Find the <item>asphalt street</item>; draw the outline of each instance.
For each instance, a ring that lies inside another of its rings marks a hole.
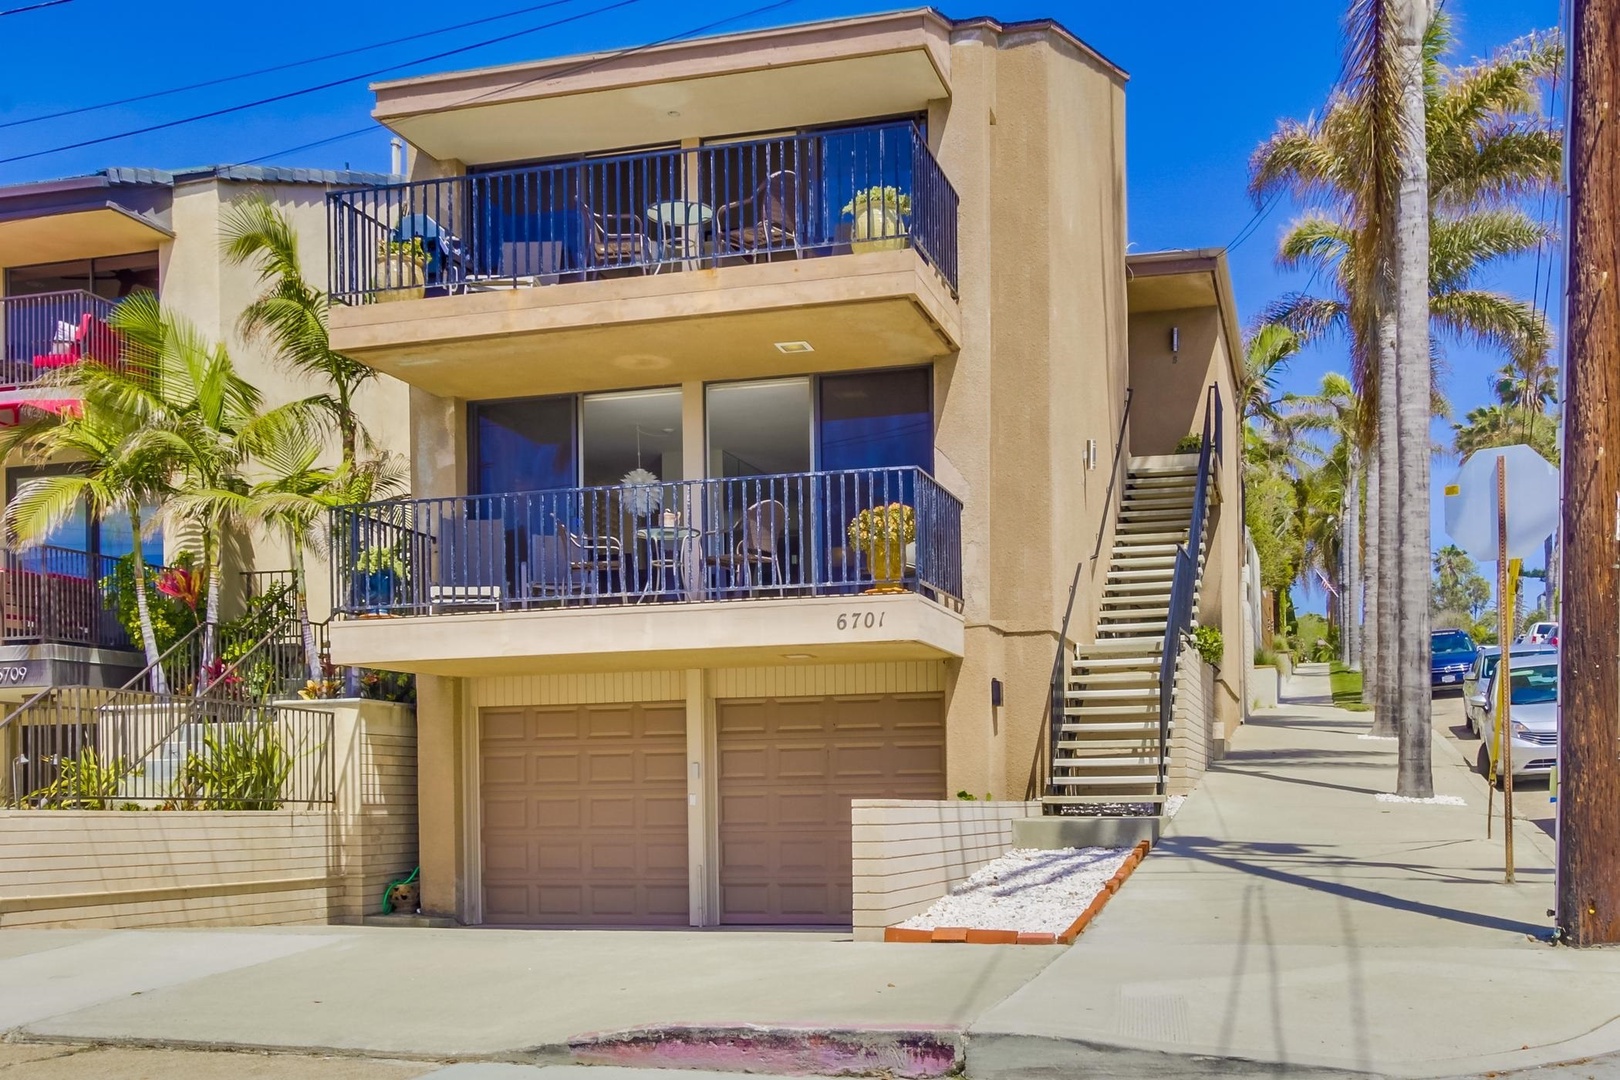
[[[1467,764],[1474,765],[1481,746],[1480,740],[1469,733],[1465,720],[1461,691],[1436,692],[1433,702],[1433,721],[1437,734],[1441,734]],[[1552,800],[1548,780],[1542,777],[1520,777],[1514,785],[1514,812],[1516,818],[1533,822],[1544,835],[1549,845],[1555,840],[1556,807]],[[1491,803],[1499,822],[1501,811],[1501,798],[1499,794]]]

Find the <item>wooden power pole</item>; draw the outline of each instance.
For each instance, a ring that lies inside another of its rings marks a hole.
[[[1620,406],[1620,225],[1620,0],[1573,0],[1570,42],[1571,75],[1568,138],[1569,194],[1566,421],[1563,460],[1563,508],[1561,742],[1558,839],[1557,922],[1566,943],[1582,946],[1620,942]]]

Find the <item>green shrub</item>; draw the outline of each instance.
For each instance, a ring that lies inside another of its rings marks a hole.
[[[283,787],[293,768],[294,758],[284,747],[270,723],[247,721],[218,724],[204,735],[202,751],[189,754],[180,772],[177,789],[186,808],[205,810],[263,810],[281,808]]]
[[[1205,662],[1217,668],[1220,664],[1223,656],[1223,634],[1218,628],[1210,626],[1200,626],[1192,633],[1192,643]]]
[[[1173,453],[1178,454],[1198,453],[1202,448],[1202,434],[1190,434],[1181,438],[1176,444]]]
[[[130,772],[127,762],[122,756],[105,763],[101,762],[95,750],[87,747],[74,757],[61,759],[58,764],[58,775],[52,783],[27,795],[26,804],[44,809],[75,810],[111,810],[123,777]]]

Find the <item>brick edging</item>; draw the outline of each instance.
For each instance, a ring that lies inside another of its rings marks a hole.
[[[1016,944],[1031,945],[1072,944],[1086,929],[1149,852],[1152,843],[1144,839],[1134,846],[1121,866],[1097,893],[1083,913],[1061,934],[1019,932],[1014,930],[972,929],[957,927],[939,927],[932,930],[912,929],[893,926],[885,928],[883,941],[888,942],[918,943]]]

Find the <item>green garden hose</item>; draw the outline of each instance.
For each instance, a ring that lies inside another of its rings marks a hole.
[[[412,884],[420,874],[420,867],[416,866],[408,877],[390,882],[385,888],[381,903],[382,914],[387,915],[392,913],[391,893],[395,886]]]

